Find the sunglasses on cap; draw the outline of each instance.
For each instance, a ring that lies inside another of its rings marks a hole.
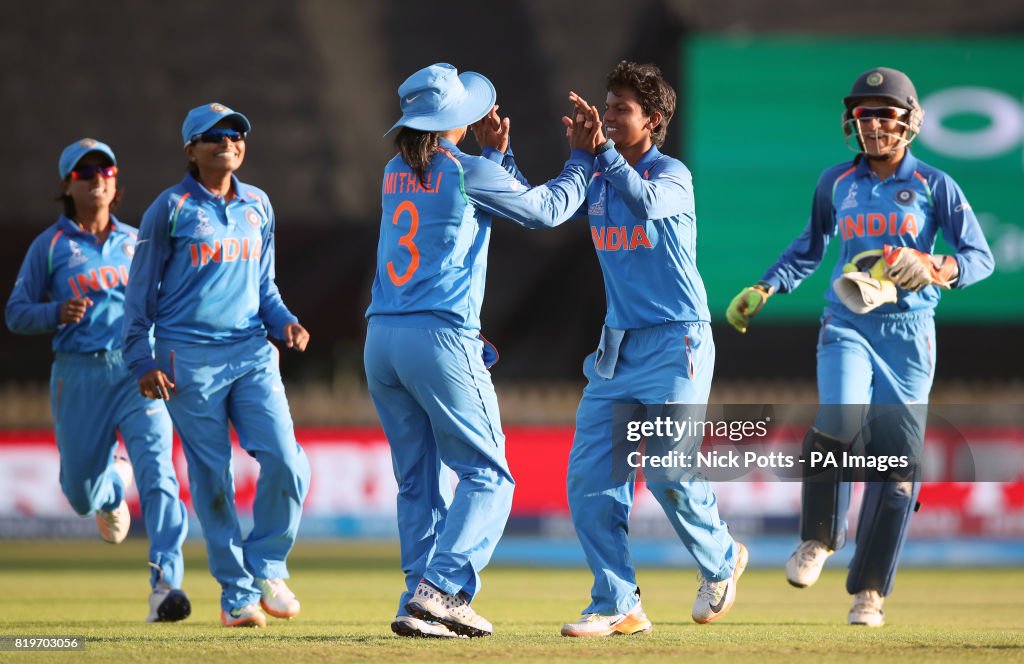
[[[908,113],[907,109],[890,106],[856,106],[851,110],[851,114],[854,119],[863,120],[874,119],[892,121],[898,120]]]
[[[118,174],[118,170],[117,166],[91,165],[81,165],[73,169],[70,174],[71,180],[75,181],[80,180],[91,180],[98,174],[105,179],[114,177]]]
[[[230,128],[215,128],[203,132],[192,137],[191,142],[214,143],[221,143],[225,137],[232,142],[238,142],[246,139],[246,132]]]

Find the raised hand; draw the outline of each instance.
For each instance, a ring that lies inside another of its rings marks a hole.
[[[80,322],[84,316],[88,307],[93,305],[93,301],[88,297],[80,298],[69,298],[61,304],[59,311],[59,320],[60,324],[74,324]]]
[[[570,91],[569,100],[574,104],[573,117],[563,116],[562,121],[565,126],[571,149],[582,149],[590,152],[594,152],[607,141],[602,130],[603,125],[600,113],[596,107],[590,104],[574,92]]]
[[[500,106],[496,104],[485,117],[470,126],[473,132],[475,140],[481,148],[486,146],[491,147],[503,153],[508,149],[510,130],[510,121],[509,117],[501,118],[497,112]]]

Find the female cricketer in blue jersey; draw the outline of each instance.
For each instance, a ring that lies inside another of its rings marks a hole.
[[[831,237],[840,236],[840,257],[833,271],[833,285],[827,292],[817,352],[819,413],[805,441],[805,451],[840,452],[866,440],[868,453],[889,454],[896,450],[917,459],[923,443],[925,409],[933,379],[936,346],[933,313],[942,289],[962,288],[986,278],[993,270],[993,258],[977,219],[961,190],[947,174],[916,159],[908,147],[920,130],[924,115],[911,80],[901,71],[880,67],[861,73],[844,101],[843,132],[858,157],[825,170],[816,185],[809,224],[756,285],[744,289],[731,303],[726,317],[741,333],[772,294],[791,292],[820,265]],[[913,469],[867,483],[856,538],[856,549],[847,578],[847,591],[856,597],[847,618],[850,624],[877,626],[884,624],[883,598],[889,595],[919,487],[917,472]],[[845,543],[851,484],[838,473],[804,480],[801,520],[801,543],[786,565],[787,578],[794,587],[808,587],[816,581],[827,558]],[[952,257],[932,254],[939,231],[956,252]]]
[[[266,626],[264,611],[277,618],[292,618],[301,606],[284,581],[289,576],[286,559],[294,543],[310,478],[309,462],[297,442],[279,370],[278,350],[267,340],[268,333],[302,352],[310,336],[284,304],[274,280],[274,213],[265,192],[239,181],[235,174],[244,161],[249,120],[221,104],[213,103],[191,109],[181,130],[190,170],[181,182],[160,194],[144,215],[126,299],[125,357],[145,397],[165,400],[186,452],[193,504],[203,528],[211,572],[221,585],[221,622],[226,626]],[[242,448],[260,463],[251,533],[243,540],[234,502],[229,422],[235,426]]]
[[[86,137],[66,147],[58,160],[64,215],[34,240],[24,260],[6,309],[6,322],[11,331],[22,334],[54,334],[55,357],[51,378],[51,401],[60,460],[61,489],[77,514],[94,513],[103,540],[119,544],[129,532],[130,516],[124,496],[135,474],[150,546],[151,586],[149,622],[182,620],[190,614],[190,602],[180,588],[184,572],[181,548],[188,525],[172,461],[172,426],[163,404],[153,404],[138,394],[136,384],[121,355],[125,290],[138,232],[112,215],[123,193],[117,189],[118,169],[113,151],[105,144]],[[113,457],[119,430],[132,463]]]
[[[594,578],[590,602],[581,621],[562,626],[564,636],[584,637],[647,633],[653,628],[643,610],[628,546],[627,523],[633,500],[635,472],[608,472],[613,451],[613,406],[642,403],[651,417],[657,414],[659,404],[684,404],[702,409],[709,397],[715,354],[704,287],[696,265],[696,221],[691,174],[681,162],[660,152],[677,98],[657,67],[623,61],[608,75],[604,125],[608,139],[598,150],[587,192],[587,211],[593,240],[604,278],[608,309],[598,349],[583,361],[588,382],[578,409],[567,480],[569,505],[576,530]],[[747,549],[732,538],[718,513],[714,490],[701,475],[649,477],[647,485],[664,510],[681,541],[698,564],[701,582],[691,616],[697,623],[707,623],[722,617],[734,605],[737,582],[747,563]],[[577,115],[597,119],[599,111],[576,96]]]
[[[369,389],[391,449],[399,492],[397,505],[402,564],[407,586],[391,629],[402,636],[489,636],[493,626],[469,606],[480,587],[480,571],[486,566],[501,535],[511,507],[513,481],[507,465],[497,403],[488,368],[497,357],[480,335],[480,312],[483,299],[491,215],[499,215],[528,227],[553,226],[569,218],[582,203],[597,127],[580,127],[571,135],[573,150],[560,175],[542,187],[528,188],[506,173],[496,161],[464,154],[457,147],[470,125],[492,112],[496,90],[480,73],[459,73],[449,64],[436,64],[414,73],[398,89],[403,116],[396,124],[398,153],[387,165],[383,179],[381,229],[364,357]],[[453,497],[449,468],[460,479]],[[500,143],[499,131],[485,133]]]
[[[635,470],[613,462],[627,441],[614,438],[618,406],[651,417],[702,414],[709,395],[715,356],[704,287],[695,263],[696,225],[691,174],[682,163],[660,152],[677,97],[656,66],[623,61],[608,76],[604,120],[596,108],[571,92],[575,116],[562,118],[569,132],[582,122],[597,125],[596,158],[588,166],[587,204],[576,216],[589,215],[591,234],[604,277],[608,309],[598,349],[585,359],[583,369],[588,382],[579,406],[567,480],[569,505],[575,528],[594,578],[590,602],[581,621],[564,625],[560,633],[574,638],[650,633],[652,626],[642,608],[627,539],[627,521],[633,503]],[[703,476],[667,472],[660,476],[648,471],[647,484],[700,569],[701,582],[691,618],[705,624],[725,615],[735,602],[737,580],[746,567],[747,548],[732,539],[718,513],[715,494]],[[503,155],[502,165],[519,180],[525,182],[510,153]],[[700,440],[691,438],[684,444],[699,447]]]

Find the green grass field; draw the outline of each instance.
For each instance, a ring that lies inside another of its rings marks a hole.
[[[709,627],[693,624],[689,616],[697,585],[694,570],[639,570],[645,608],[655,627],[651,635],[625,638],[578,640],[561,638],[557,630],[586,604],[590,575],[584,570],[493,567],[484,572],[485,590],[473,605],[494,623],[497,634],[487,639],[447,641],[401,639],[392,635],[389,626],[401,586],[396,545],[300,543],[291,557],[292,586],[302,601],[303,613],[293,621],[272,620],[267,630],[230,630],[218,626],[219,588],[208,574],[202,545],[188,544],[185,588],[193,603],[193,615],[183,623],[146,625],[148,579],[144,541],[132,540],[116,547],[99,542],[0,542],[0,583],[5,599],[0,605],[0,635],[85,635],[86,652],[16,654],[0,652],[0,660],[31,658],[68,661],[133,661],[301,662],[343,660],[406,661],[492,661],[512,658],[530,661],[692,661],[696,659],[754,662],[900,661],[905,662],[1024,661],[1024,570],[903,570],[898,577],[896,594],[887,602],[887,626],[874,630],[844,625],[849,603],[842,570],[829,570],[815,587],[800,591],[788,587],[780,570],[750,569],[740,582],[738,602],[730,615]]]

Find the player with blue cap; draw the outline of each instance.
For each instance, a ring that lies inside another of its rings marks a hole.
[[[251,131],[251,123],[244,115],[231,109],[221,103],[211,103],[202,105],[192,109],[187,114],[182,126],[182,139],[186,147],[198,139],[202,134],[218,124],[222,124],[246,135]]]
[[[480,588],[480,573],[490,559],[510,513],[514,482],[505,459],[505,441],[489,369],[498,356],[479,333],[492,215],[502,216],[529,228],[554,226],[568,219],[583,202],[588,167],[593,161],[595,127],[580,127],[571,134],[571,155],[558,177],[533,189],[512,178],[500,165],[501,152],[493,159],[467,155],[457,147],[469,125],[495,113],[496,90],[486,77],[439,62],[414,73],[397,89],[403,117],[388,131],[399,130],[394,140],[399,152],[386,166],[383,179],[381,226],[364,357],[369,390],[392,451],[393,466],[399,490],[397,505],[402,567],[407,580],[391,630],[400,635],[438,637],[489,636],[493,626],[470,606]],[[497,146],[507,141],[500,131],[479,130],[478,141]],[[453,496],[451,486],[451,471],[460,479]]]
[[[184,570],[181,548],[188,527],[172,460],[172,425],[164,404],[153,404],[138,394],[137,385],[122,356],[125,293],[138,231],[113,216],[123,194],[117,187],[118,165],[113,151],[107,144],[85,137],[65,147],[58,161],[64,214],[33,241],[24,260],[5,312],[8,328],[18,334],[53,334],[54,359],[51,377],[51,399],[60,464],[60,485],[72,508],[80,515],[94,513],[101,536],[110,543],[120,543],[128,534],[131,520],[125,493],[135,479],[150,545],[151,589],[148,622],[179,621],[190,615],[190,602],[181,588]],[[132,463],[114,456],[120,431]]]
[[[193,505],[203,527],[211,572],[221,585],[221,623],[227,627],[266,626],[265,612],[280,619],[297,616],[301,605],[287,585],[287,557],[295,540],[310,479],[309,461],[296,439],[280,373],[278,350],[266,339],[269,335],[302,352],[310,335],[285,305],[276,284],[274,258],[275,215],[266,192],[237,180],[236,172],[244,162],[249,119],[220,103],[209,103],[190,110],[181,126],[189,170],[181,182],[160,194],[144,214],[126,302],[125,355],[144,397],[164,401],[180,435],[188,463]],[[238,434],[240,446],[260,463],[252,530],[244,540],[235,507],[231,460],[230,424]]]
[[[808,224],[757,283],[739,292],[726,311],[728,321],[742,333],[771,296],[791,292],[819,266],[833,237],[839,240],[839,259],[833,269],[817,349],[818,414],[804,441],[805,460],[814,452],[839,458],[856,447],[874,457],[905,456],[911,461],[909,468],[868,475],[846,588],[855,599],[847,617],[849,624],[876,627],[884,624],[883,600],[890,593],[920,486],[919,461],[924,443],[924,427],[936,356],[934,311],[943,290],[964,288],[992,274],[994,259],[977,218],[961,189],[948,174],[917,159],[908,147],[921,130],[925,114],[912,81],[903,71],[877,66],[860,74],[843,102],[842,133],[856,157],[825,170],[818,179]],[[846,544],[851,485],[846,470],[833,466],[804,479],[799,545],[785,566],[788,582],[797,588],[815,584],[828,557]],[[933,254],[939,232],[956,252],[952,255]]]

